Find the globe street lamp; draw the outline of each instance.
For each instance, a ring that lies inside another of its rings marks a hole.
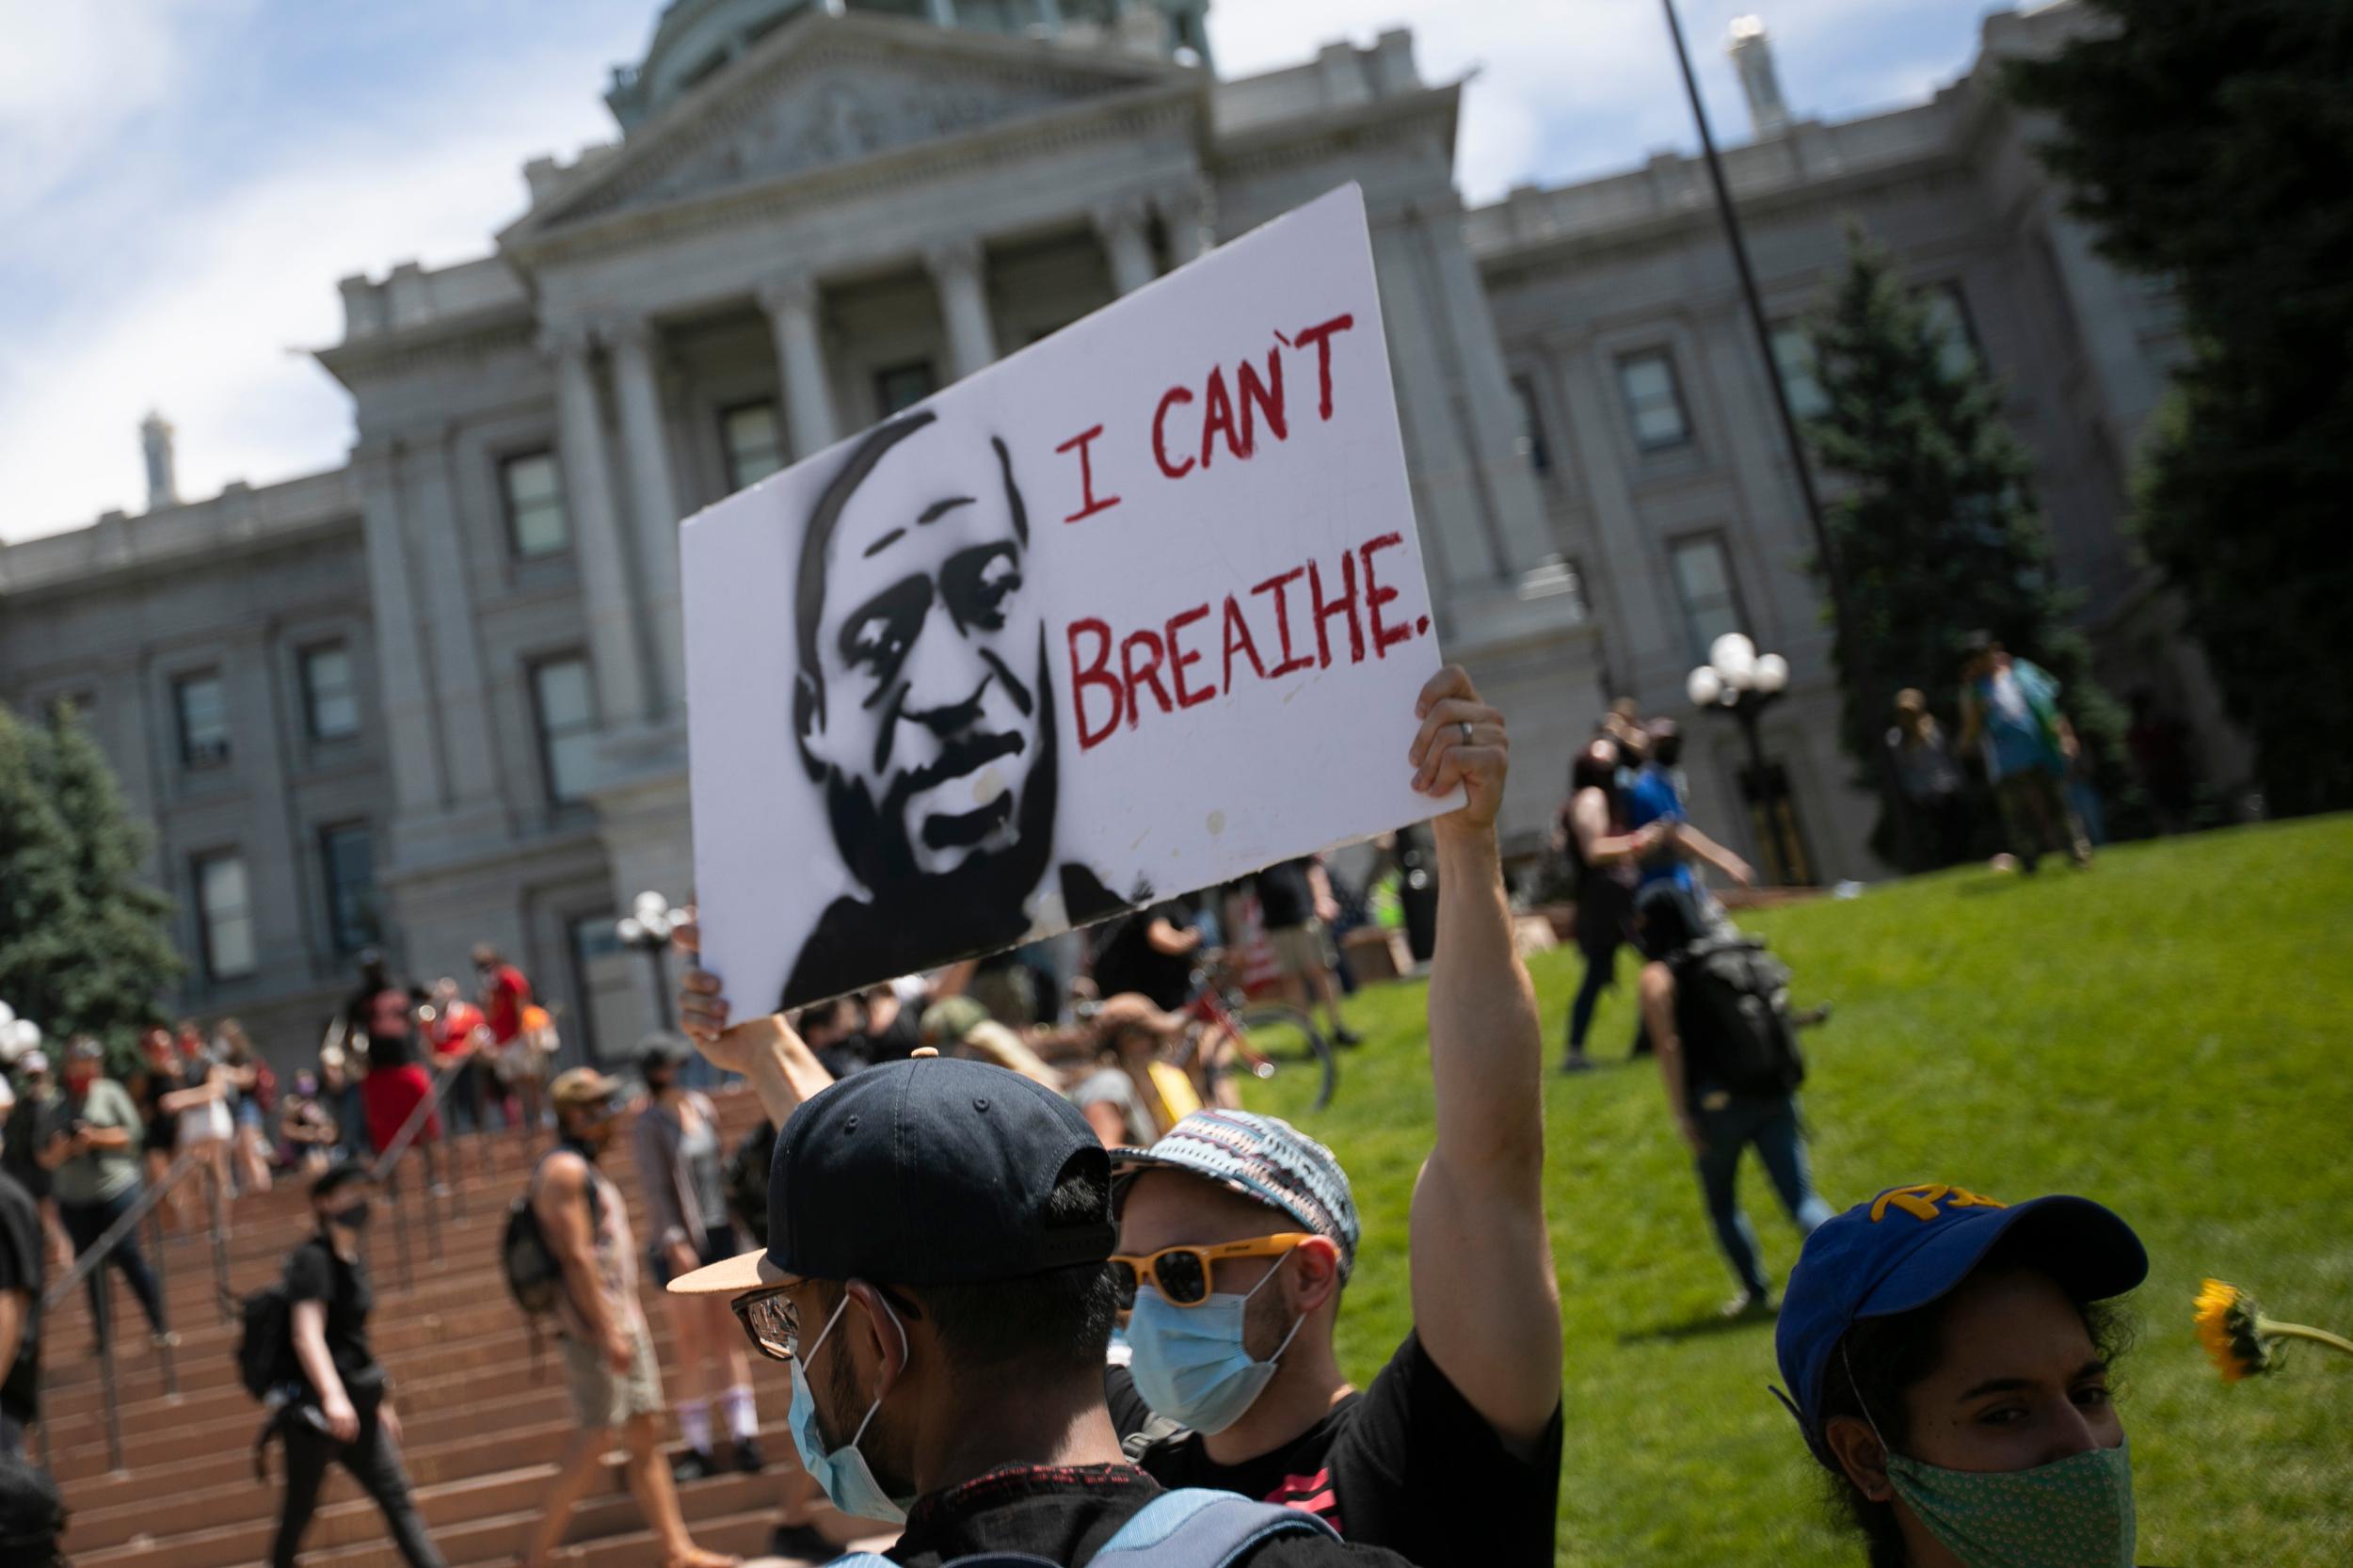
[[[637,894],[632,914],[616,921],[616,937],[623,946],[645,953],[650,963],[661,1031],[664,1033],[675,1032],[675,1018],[667,987],[664,955],[679,917],[660,891],[648,890]]]
[[[1789,674],[1786,660],[1777,653],[1757,654],[1752,640],[1737,632],[1719,636],[1710,647],[1708,663],[1692,670],[1687,679],[1687,695],[1695,707],[1735,718],[1740,725],[1749,753],[1750,797],[1763,806],[1779,882],[1791,881],[1798,862],[1787,838],[1776,783],[1769,772],[1762,744],[1760,722],[1762,712],[1785,695]]]

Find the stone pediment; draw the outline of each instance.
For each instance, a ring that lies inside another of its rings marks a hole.
[[[669,108],[529,215],[508,238],[534,237],[635,209],[662,207],[956,138],[1189,79],[1192,72],[1153,60],[1077,51],[1041,42],[953,33],[917,24],[810,13],[790,24]]]

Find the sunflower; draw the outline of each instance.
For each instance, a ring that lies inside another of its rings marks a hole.
[[[2228,1282],[2207,1278],[2197,1299],[2194,1319],[2199,1338],[2226,1383],[2235,1383],[2250,1375],[2275,1370],[2281,1363],[2285,1338],[2303,1338],[2353,1355],[2353,1342],[2318,1329],[2265,1318],[2252,1295]]]

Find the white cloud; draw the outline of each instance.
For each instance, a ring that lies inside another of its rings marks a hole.
[[[349,440],[348,399],[300,349],[334,343],[343,334],[336,279],[412,257],[438,264],[487,252],[492,232],[523,207],[522,159],[611,134],[595,92],[603,53],[576,46],[526,60],[509,57],[410,100],[398,119],[292,149],[250,182],[194,198],[170,190],[163,159],[133,175],[120,170],[104,194],[104,211],[59,218],[71,202],[45,206],[43,235],[53,248],[105,247],[104,228],[128,211],[152,215],[138,246],[150,263],[118,286],[72,292],[55,309],[24,315],[25,329],[0,346],[0,472],[10,475],[0,537],[16,539],[83,524],[107,507],[139,510],[145,500],[136,425],[152,406],[176,424],[181,493],[205,497],[233,477],[263,484],[340,462]]]
[[[258,0],[0,0],[0,226],[36,241],[0,263],[21,296],[0,307],[0,468],[11,482],[0,509],[0,539],[56,531],[144,501],[136,426],[151,406],[178,424],[182,493],[206,496],[235,476],[260,484],[338,463],[349,438],[348,403],[314,363],[294,352],[341,336],[337,278],[411,256],[440,263],[479,253],[521,203],[521,159],[611,136],[597,92],[606,63],[630,50],[588,25],[541,34],[532,45],[457,63],[373,120],[349,114],[329,134],[252,158],[253,171],[218,189],[178,164],[169,118],[245,41],[238,26]],[[1689,141],[1689,117],[1654,0],[1225,0],[1209,13],[1221,71],[1231,76],[1305,62],[1323,42],[1411,25],[1424,78],[1444,81],[1476,71],[1460,132],[1458,176],[1470,200],[1494,200],[1521,181],[1553,182],[1637,164],[1652,147]],[[1801,113],[1886,104],[1964,65],[1979,0],[1914,0],[1895,18],[1873,0],[1684,0],[1686,22],[1721,132],[1737,140],[1746,124],[1721,46],[1729,16],[1762,5],[1773,24],[1788,95]]]

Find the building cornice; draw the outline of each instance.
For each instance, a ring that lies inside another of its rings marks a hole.
[[[1459,115],[1462,82],[1458,81],[1337,108],[1315,109],[1293,118],[1257,123],[1242,131],[1217,136],[1212,150],[1217,172],[1248,176],[1328,158],[1371,143],[1404,140],[1435,128],[1450,159]]]
[[[1155,112],[1179,104],[1205,127],[1213,82],[1200,70],[1128,56],[1090,56],[1048,44],[955,32],[880,18],[809,14],[789,24],[697,92],[670,106],[544,204],[499,233],[500,251],[520,270],[664,232],[688,232],[766,211],[783,198],[802,200],[903,187],[939,170],[965,168],[977,155],[1016,156],[1112,135],[1129,136],[1179,123]],[[984,67],[996,82],[1073,93],[1070,104],[826,164],[634,208],[617,207],[695,157],[729,142],[794,79],[821,81],[830,72],[862,64],[906,62]]]
[[[347,389],[357,391],[360,381],[399,375],[472,368],[489,355],[534,350],[536,338],[536,312],[529,302],[505,304],[372,333],[312,351],[313,357]]]
[[[347,467],[257,489],[235,485],[211,500],[134,517],[110,512],[87,527],[0,547],[0,599],[20,601],[188,569],[188,566],[315,541],[360,526],[360,497]]]
[[[1200,90],[1193,84],[1178,84],[1031,117],[941,140],[919,142],[845,163],[804,170],[642,208],[626,209],[521,242],[526,248],[507,253],[514,265],[527,272],[568,260],[773,218],[810,219],[812,206],[852,198],[916,189],[965,178],[1036,156],[1098,146],[1111,139],[1140,139],[1173,130],[1195,138],[1205,117]]]

